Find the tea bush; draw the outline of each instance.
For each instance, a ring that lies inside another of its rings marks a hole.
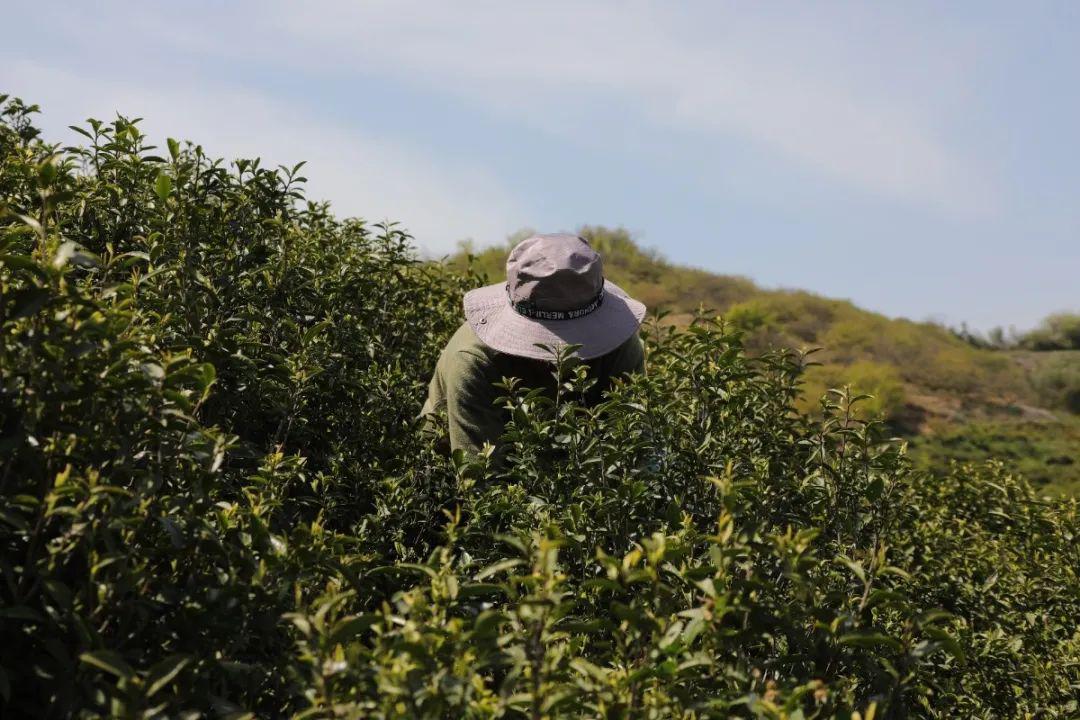
[[[888,420],[903,410],[906,397],[902,381],[894,366],[870,361],[859,361],[845,367],[833,365],[816,365],[808,368],[804,376],[804,399],[796,406],[807,410],[815,397],[819,397],[831,388],[849,384],[854,391],[870,395],[859,407],[864,416]]]
[[[860,398],[831,392],[814,415],[796,412],[805,358],[787,351],[747,357],[739,331],[702,317],[687,329],[647,327],[647,372],[614,386],[598,407],[578,403],[589,381],[566,357],[553,369],[553,392],[504,383],[508,423],[501,456],[441,456],[415,419],[436,354],[460,320],[460,295],[476,278],[418,260],[400,229],[333,218],[327,207],[304,199],[299,168],[265,168],[255,159],[224,165],[190,143],[150,147],[134,121],[88,122],[84,147],[62,149],[40,141],[25,104],[8,101],[0,125],[0,606],[0,702],[5,717],[593,717],[930,718],[1075,717],[1080,686],[1078,503],[1041,499],[1001,466],[955,466],[946,478],[914,472],[901,445],[880,441],[878,427],[859,418]]]

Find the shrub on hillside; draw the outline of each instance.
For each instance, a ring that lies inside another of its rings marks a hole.
[[[929,468],[948,468],[952,462],[969,464],[982,461],[989,456],[1005,464],[1015,472],[1020,473],[1034,485],[1039,495],[1080,497],[1080,460],[1075,449],[1080,446],[1080,418],[1062,418],[1056,421],[995,421],[974,422],[934,428],[933,432],[919,436],[912,441],[913,457],[918,465]]]
[[[757,333],[775,329],[778,321],[768,305],[758,300],[750,300],[733,306],[724,313],[724,317],[734,327],[746,333]]]
[[[1048,316],[1039,327],[1021,336],[1019,340],[1020,347],[1038,351],[1059,350],[1080,350],[1080,314],[1061,313]]]
[[[852,392],[869,396],[858,405],[860,418],[886,420],[893,417],[903,409],[905,401],[905,393],[902,379],[894,367],[870,361],[860,361],[847,366],[826,364],[811,366],[804,375],[805,389],[799,407],[805,410],[813,410],[812,405],[831,388],[849,386]]]
[[[1032,373],[1032,382],[1042,401],[1051,407],[1060,408],[1075,414],[1080,414],[1080,354],[1061,353],[1040,363]]]
[[[686,330],[647,328],[647,373],[618,384],[596,408],[580,404],[587,376],[561,363],[554,395],[506,383],[506,462],[496,467],[486,456],[440,457],[413,421],[438,350],[459,321],[460,293],[475,280],[416,260],[403,233],[335,219],[324,206],[304,201],[295,168],[271,170],[252,160],[226,167],[194,146],[171,142],[159,154],[131,122],[89,123],[86,147],[62,151],[37,141],[21,104],[7,104],[0,135],[0,501],[0,708],[6,717],[564,717],[1068,717],[1075,715],[1080,656],[1077,504],[1045,502],[1000,467],[957,466],[946,479],[914,474],[901,447],[882,442],[844,394],[833,394],[817,419],[794,412],[803,358],[783,350],[748,359],[740,335],[704,318]]]

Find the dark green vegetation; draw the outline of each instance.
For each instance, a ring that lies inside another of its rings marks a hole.
[[[672,264],[656,252],[639,247],[625,230],[587,227],[581,230],[604,254],[608,276],[652,307],[669,310],[669,321],[685,326],[701,306],[722,313],[727,321],[745,332],[747,349],[756,353],[778,348],[820,348],[804,376],[805,390],[797,405],[803,411],[814,412],[817,398],[830,388],[849,384],[857,391],[875,396],[859,408],[864,417],[886,417],[891,432],[913,439],[922,460],[934,458],[936,467],[947,468],[947,459],[1017,458],[1042,491],[1054,494],[1080,490],[1080,444],[1075,443],[1080,401],[1080,315],[1052,315],[1036,330],[1007,339],[1000,329],[985,337],[931,323],[888,318],[858,308],[849,301],[830,299],[802,291],[764,290],[743,277],[721,275]],[[467,246],[450,259],[453,266],[464,268],[471,255],[473,267],[490,277],[501,277],[508,248],[517,238],[503,246],[476,250]],[[989,433],[1019,439],[1023,445],[969,444],[936,441],[939,436],[960,438]],[[1077,461],[1069,467],[1059,460],[1064,453]]]
[[[1013,330],[1007,333],[1000,327],[996,327],[985,334],[972,332],[965,326],[955,331],[958,336],[973,345],[980,347],[998,349],[1025,349],[1037,351],[1080,350],[1080,314],[1072,313],[1056,313],[1047,317],[1033,330],[1023,333],[1018,333]]]
[[[1049,429],[1045,423],[1005,422],[975,422],[953,427],[944,427],[934,434],[919,436],[913,439],[913,455],[921,466],[931,469],[947,467],[950,461],[977,462],[989,457],[1000,459],[1009,467],[1021,473],[1042,490],[1050,490],[1080,498],[1080,419],[1061,421]]]
[[[1021,347],[1038,351],[1061,350],[1080,350],[1080,314],[1061,313],[1047,317],[1039,327],[1018,337],[1013,344]]]
[[[998,464],[957,466],[941,479],[916,472],[898,445],[879,442],[878,428],[859,419],[855,400],[838,393],[812,414],[797,412],[803,358],[786,350],[747,355],[741,334],[710,320],[648,329],[648,373],[614,389],[598,408],[581,407],[582,376],[568,371],[557,398],[509,387],[508,466],[496,473],[484,458],[440,457],[412,418],[440,345],[458,323],[460,292],[476,280],[418,260],[398,230],[333,219],[325,207],[304,201],[294,171],[212,161],[197,147],[171,141],[156,151],[130,122],[90,123],[84,148],[60,151],[39,141],[22,105],[10,102],[0,124],[0,655],[0,712],[5,717],[457,717],[1075,718],[1080,680],[1078,504],[1038,499],[1028,484]]]

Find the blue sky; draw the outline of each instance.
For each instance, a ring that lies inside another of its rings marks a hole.
[[[153,138],[177,136],[196,140],[217,156],[255,156],[284,165],[307,159],[310,195],[330,200],[340,213],[401,221],[428,253],[441,254],[468,237],[478,245],[495,244],[517,229],[568,230],[585,223],[621,225],[674,261],[750,277],[765,286],[805,288],[894,316],[1028,328],[1049,312],[1080,309],[1080,7],[1080,3],[673,3],[340,1],[264,2],[44,2],[11,4],[2,11],[8,28],[0,52],[0,90],[42,104],[44,128],[57,140],[73,137],[66,127],[89,116],[138,115]]]

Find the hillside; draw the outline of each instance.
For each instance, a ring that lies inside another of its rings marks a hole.
[[[854,390],[874,395],[864,406],[865,413],[883,415],[896,433],[911,440],[915,457],[927,466],[942,467],[949,459],[974,460],[998,457],[1015,464],[1048,492],[1080,492],[1080,422],[1068,398],[1080,391],[1080,352],[1074,350],[1050,352],[984,347],[941,325],[887,317],[859,308],[850,301],[826,298],[806,291],[762,289],[750,279],[671,264],[659,252],[638,246],[626,230],[587,226],[580,231],[604,254],[607,276],[655,310],[670,312],[665,321],[685,325],[700,308],[721,313],[725,319],[746,332],[748,347],[759,352],[772,348],[819,349],[808,359],[820,364],[807,369],[801,407],[811,411],[828,388],[851,384]],[[468,265],[490,278],[502,278],[506,254],[516,237],[503,246],[478,249],[464,245],[448,262],[457,267]],[[1053,347],[1043,330],[1031,333],[1034,342]]]

